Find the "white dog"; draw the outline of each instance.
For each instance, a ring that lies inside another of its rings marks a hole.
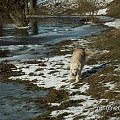
[[[86,53],[85,49],[81,48],[82,49],[75,49],[73,52],[70,63],[70,78],[74,79],[76,81],[74,82],[79,82],[80,77],[81,73],[82,70],[85,64],[87,54]]]

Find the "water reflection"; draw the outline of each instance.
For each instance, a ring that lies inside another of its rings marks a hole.
[[[42,114],[46,112],[46,108],[41,104],[38,105],[35,101],[39,98],[39,100],[40,100],[46,97],[48,93],[48,91],[36,91],[38,90],[30,91],[26,90],[26,86],[23,85],[18,83],[1,83],[0,81],[0,120],[28,120]]]
[[[67,40],[83,38],[87,36],[99,34],[102,30],[107,29],[102,26],[80,23],[81,17],[56,17],[52,18],[48,17],[41,17],[39,18],[31,18],[29,19],[30,23],[29,22],[30,27],[27,29],[16,29],[15,25],[13,24],[7,24],[3,25],[3,29],[1,26],[2,32],[1,30],[0,45],[0,49],[9,50],[11,55],[12,57],[7,57],[7,59],[12,60],[23,60],[44,57],[48,54],[47,53],[52,45],[63,40]]]
[[[34,19],[35,20],[30,20],[31,33],[33,35],[37,35],[38,33],[38,22]]]
[[[29,18],[30,24],[29,22],[30,27],[27,29],[16,29],[15,25],[13,24],[6,24],[4,25],[2,30],[3,34],[4,35],[0,37],[0,45],[20,45],[35,44],[52,43],[58,42],[62,40],[69,39],[77,39],[82,37],[91,35],[100,32],[103,28],[102,26],[92,25],[86,24],[86,25],[82,22],[81,21],[82,17],[59,17],[61,16],[55,17],[42,17],[42,16],[39,18]]]
[[[15,24],[12,23],[8,24],[3,24],[3,26],[0,26],[0,37],[9,36],[16,37],[22,37],[26,36],[30,37],[34,35],[40,35],[44,33],[47,33],[48,34],[52,32],[52,33],[57,32],[59,34],[60,32],[64,32],[66,33],[68,31],[72,31],[73,28],[77,28],[78,26],[78,28],[84,25],[85,25],[83,21],[82,23],[82,20],[84,16],[80,17],[82,16],[52,16],[54,17],[48,16],[36,16],[38,17],[34,17],[28,18],[30,22],[29,25],[31,26],[27,29],[21,30],[16,29]],[[106,19],[103,19],[108,21],[111,18],[107,18],[103,17]],[[102,17],[101,19],[103,20]],[[86,24],[87,25],[90,23]]]
[[[16,28],[15,24],[11,23],[9,24],[5,24],[2,26],[0,26],[0,37],[9,36],[15,37],[19,37],[28,36],[37,35],[45,33],[53,32],[66,31],[66,29],[68,30],[70,28],[78,27],[84,24],[82,23],[81,22],[81,17],[55,17],[51,18],[53,17],[41,17],[39,18],[29,18],[30,24],[29,22],[30,27],[27,29],[16,29]]]

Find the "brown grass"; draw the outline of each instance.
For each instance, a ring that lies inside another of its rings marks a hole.
[[[119,13],[120,9],[120,1],[119,0],[116,0],[112,1],[108,7],[109,8],[108,12],[108,16],[117,17],[115,18],[120,18],[120,11]]]

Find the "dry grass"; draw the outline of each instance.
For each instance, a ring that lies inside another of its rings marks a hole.
[[[96,63],[96,61],[102,62],[103,61],[109,61],[109,65],[105,68],[93,75],[87,78],[86,77],[86,82],[88,82],[90,86],[90,87],[87,92],[87,95],[91,95],[94,98],[99,100],[100,99],[108,99],[108,102],[105,102],[105,106],[109,105],[111,101],[115,103],[120,100],[120,92],[116,92],[120,90],[119,87],[120,89],[119,83],[120,85],[120,79],[119,72],[115,71],[117,64],[119,67],[120,63],[120,30],[115,29],[113,30],[105,31],[101,36],[95,37],[90,38],[91,43],[89,43],[90,47],[99,51],[108,50],[109,52],[102,54],[96,54],[96,57],[91,59],[88,63]],[[118,111],[113,111],[115,110],[109,111],[103,110],[99,113],[101,116],[102,117],[98,120],[107,120],[112,117],[119,117],[120,115]],[[105,87],[104,84],[107,83],[111,83],[116,84],[115,88],[113,90],[109,90],[109,87]]]
[[[113,3],[112,1],[108,7],[109,8],[108,12],[108,16],[111,16],[116,18],[120,18],[120,11],[119,13],[120,9],[120,1],[118,0],[114,0]]]

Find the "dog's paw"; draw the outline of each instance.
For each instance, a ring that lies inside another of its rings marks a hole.
[[[78,83],[79,81],[79,79],[75,80],[75,83]]]

